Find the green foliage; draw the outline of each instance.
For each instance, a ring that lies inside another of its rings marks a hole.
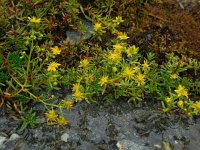
[[[159,28],[159,32],[148,33],[147,31],[151,29],[151,25],[154,15],[147,13],[151,5],[162,6],[163,1],[138,1],[134,0],[124,1],[112,1],[114,0],[103,1],[97,0],[93,2],[83,5],[76,0],[63,1],[63,0],[40,1],[36,0],[28,1],[21,0],[17,1],[0,2],[0,94],[1,100],[0,107],[5,104],[9,110],[14,110],[18,115],[12,117],[22,121],[21,131],[28,126],[34,127],[36,120],[37,114],[30,109],[30,104],[43,103],[46,112],[45,114],[48,125],[65,125],[69,122],[65,120],[62,109],[66,109],[71,110],[74,103],[85,100],[89,103],[101,101],[101,103],[113,103],[117,100],[122,98],[130,102],[136,103],[142,101],[147,97],[151,97],[161,102],[163,111],[168,113],[179,112],[191,116],[200,114],[200,100],[192,101],[200,95],[199,77],[200,63],[196,60],[181,54],[176,50],[185,49],[184,45],[178,46],[171,43],[167,45],[167,41],[171,41],[171,36],[167,33],[160,36],[163,31]],[[83,33],[85,28],[80,19],[81,14],[93,23],[93,30],[91,39],[84,41],[77,45],[70,45],[65,39],[66,28],[70,28]],[[52,91],[58,90],[64,86],[72,88],[72,98],[67,100],[60,100],[56,96],[52,95]],[[145,34],[151,34],[153,39],[144,39],[140,38]],[[59,113],[55,113],[54,109],[60,109]],[[57,103],[52,102],[56,99],[58,99]],[[6,5],[10,9],[4,9]],[[160,21],[156,24],[161,26]],[[170,51],[166,51],[169,47]]]
[[[25,129],[29,126],[33,128],[35,126],[36,122],[36,116],[34,115],[37,115],[33,112],[32,111],[31,109],[29,112],[23,112],[21,117],[20,120],[22,122],[21,129],[20,127],[19,131],[23,131]]]

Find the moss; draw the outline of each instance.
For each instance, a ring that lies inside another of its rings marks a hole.
[[[101,15],[105,16],[109,13],[112,17],[118,16],[122,16],[124,22],[120,27],[121,31],[122,30],[128,31],[128,35],[130,36],[129,43],[135,43],[142,47],[144,51],[148,51],[150,49],[159,55],[166,52],[171,51],[176,51],[177,53],[187,55],[191,57],[200,58],[197,54],[200,52],[199,48],[200,42],[200,13],[199,6],[194,7],[189,10],[182,10],[177,2],[174,0],[158,1],[160,0],[144,0],[140,1],[132,0],[125,0],[115,1],[113,5],[110,1],[102,1],[96,0],[95,2],[87,4],[88,8],[86,10],[91,7],[97,11],[101,12]],[[147,39],[147,36],[151,36],[151,39]],[[104,9],[105,6],[110,9]]]

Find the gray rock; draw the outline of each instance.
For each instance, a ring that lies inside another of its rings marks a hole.
[[[37,125],[38,124],[42,124],[46,122],[45,118],[42,116],[41,117],[37,117],[36,120]]]
[[[103,141],[108,139],[108,137],[106,133],[107,125],[108,125],[108,121],[105,117],[99,116],[95,118],[89,116],[87,117],[88,119],[88,123],[87,128],[89,131],[87,135],[87,138],[93,142],[95,143],[99,143]]]
[[[3,149],[5,147],[4,142],[6,141],[6,137],[2,136],[0,136],[0,149]]]
[[[162,136],[162,134],[159,134],[152,131],[149,135],[148,137],[148,141],[149,145],[151,145],[156,148],[161,149],[162,145],[162,139],[163,141]]]
[[[85,142],[81,144],[77,149],[78,150],[98,150],[98,147],[91,143]]]
[[[25,140],[17,134],[15,134],[15,133],[11,135],[9,139],[5,142],[5,145],[4,150],[29,150],[29,148]]]
[[[61,137],[61,141],[68,142],[69,136],[69,134],[68,133],[64,133]]]
[[[122,141],[118,141],[117,146],[119,149],[120,150],[150,150],[150,149],[142,144],[139,144],[137,141],[137,143],[133,141],[127,140],[120,140]]]
[[[81,42],[82,38],[85,39],[89,39],[92,35],[93,28],[92,23],[87,20],[83,18],[80,18],[81,20],[82,25],[84,26],[85,30],[81,38],[81,35],[78,31],[70,29],[66,31],[67,38],[66,40],[70,43],[72,44],[79,43]]]

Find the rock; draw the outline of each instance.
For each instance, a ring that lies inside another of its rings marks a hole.
[[[37,125],[38,124],[42,124],[46,122],[45,118],[42,116],[41,117],[37,117],[36,120]]]
[[[25,140],[17,134],[15,134],[15,133],[11,135],[9,139],[5,142],[5,146],[3,150],[29,150],[29,148]]]
[[[9,141],[17,140],[17,139],[21,137],[17,134],[14,133],[10,136]]]
[[[67,39],[66,39],[69,43],[73,44],[80,43],[82,39],[81,38],[81,35],[78,31],[70,29],[66,31],[66,33]],[[89,39],[92,35],[93,28],[92,23],[87,20],[84,18],[80,18],[82,24],[85,28],[85,30],[82,36],[83,36],[82,38],[85,39]]]
[[[127,140],[122,140],[117,142],[117,146],[119,149],[120,150],[151,150],[149,148],[141,144],[138,144],[138,141],[137,143],[133,141]]]
[[[34,129],[31,130],[33,135],[33,138],[36,138],[38,140],[42,140],[44,136],[44,134],[41,128],[37,128],[39,129],[36,129],[32,130]]]
[[[0,136],[0,149],[3,149],[5,147],[4,142],[6,141],[6,137],[2,136]]]
[[[64,133],[61,137],[61,141],[68,142],[69,136],[69,134],[68,133]]]
[[[97,148],[94,144],[86,142],[84,142],[76,149],[79,150],[98,150],[98,146]]]
[[[108,121],[105,117],[99,116],[98,116],[94,118],[90,116],[88,116],[87,119],[88,120],[87,129],[90,131],[87,134],[87,138],[93,142],[97,144],[103,142],[101,141],[105,141],[109,138],[108,137],[106,133],[106,130],[108,125]]]
[[[159,134],[152,131],[152,133],[151,131],[148,137],[148,144],[151,145],[156,148],[161,149],[162,145],[162,139],[163,141],[162,136],[162,134]]]

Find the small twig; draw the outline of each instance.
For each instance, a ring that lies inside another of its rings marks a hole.
[[[181,4],[180,0],[176,0],[179,5],[181,9],[184,9],[184,7],[182,3]]]

